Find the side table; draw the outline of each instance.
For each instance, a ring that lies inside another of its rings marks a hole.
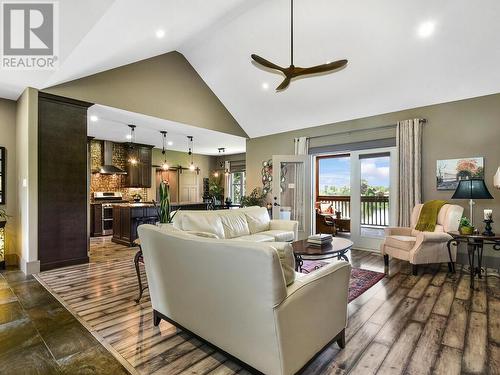
[[[457,246],[461,243],[467,244],[467,250],[470,269],[470,288],[474,288],[474,279],[477,274],[480,279],[482,278],[482,258],[484,245],[492,245],[495,251],[500,251],[500,236],[469,235],[463,235],[458,232],[447,232],[453,238],[448,241],[447,245],[450,261],[453,265],[453,272],[455,272],[454,266],[451,255],[451,245]],[[475,260],[477,254],[477,267]]]

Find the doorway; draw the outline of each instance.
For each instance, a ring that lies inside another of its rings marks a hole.
[[[395,172],[397,167],[397,156],[395,147],[355,151],[347,153],[333,154],[316,156],[315,169],[315,226],[316,232],[325,228],[324,223],[334,224],[333,230],[336,236],[350,238],[357,249],[378,250],[384,236],[384,228],[395,224],[395,201],[397,185],[397,181]]]

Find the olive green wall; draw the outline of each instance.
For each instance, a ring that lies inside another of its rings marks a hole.
[[[239,136],[247,137],[246,133],[181,53],[172,52],[68,82],[43,90],[50,93],[134,112]]]
[[[16,102],[4,99],[0,99],[0,146],[6,148],[6,205],[0,205],[0,209],[5,209],[9,216],[6,228],[6,259],[8,264],[17,264],[19,257],[17,242],[18,201],[17,194],[17,175],[16,152]]]
[[[493,188],[493,176],[500,165],[500,93],[482,97],[401,111],[387,114],[322,126],[247,140],[247,191],[256,186],[261,186],[260,173],[262,161],[271,158],[273,154],[293,154],[294,150],[293,138],[303,136],[308,137],[360,129],[373,129],[366,132],[348,135],[323,137],[312,141],[313,146],[332,144],[340,144],[394,136],[395,130],[378,131],[373,128],[394,124],[398,121],[413,118],[424,118],[429,121],[424,125],[423,142],[423,200],[440,199],[450,200],[452,191],[436,191],[436,160],[466,157],[485,157],[485,178],[488,187],[495,199],[491,201],[478,201],[475,209],[476,223],[481,219],[483,209],[492,208],[494,212],[495,230],[500,234],[500,190]],[[454,203],[467,207],[467,201],[455,201]]]

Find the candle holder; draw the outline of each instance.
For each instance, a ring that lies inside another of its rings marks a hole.
[[[494,223],[493,220],[489,219],[490,220],[484,220],[485,225],[486,223],[485,230],[482,234],[485,236],[495,236],[495,234],[492,230],[492,228],[491,224]]]

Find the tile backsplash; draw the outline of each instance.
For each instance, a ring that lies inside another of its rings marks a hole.
[[[99,192],[103,191],[110,192],[122,192],[123,196],[125,200],[132,200],[134,194],[141,194],[143,202],[148,200],[148,189],[144,188],[124,188],[126,176],[122,175],[102,175],[98,173],[92,173],[90,183],[90,193],[92,198],[94,192]],[[98,169],[102,165],[104,158],[103,152],[104,148],[103,141],[97,140],[92,140],[90,147],[91,171]],[[114,165],[122,169],[126,169],[126,151],[125,146],[121,144],[113,143],[113,152],[112,159]]]

